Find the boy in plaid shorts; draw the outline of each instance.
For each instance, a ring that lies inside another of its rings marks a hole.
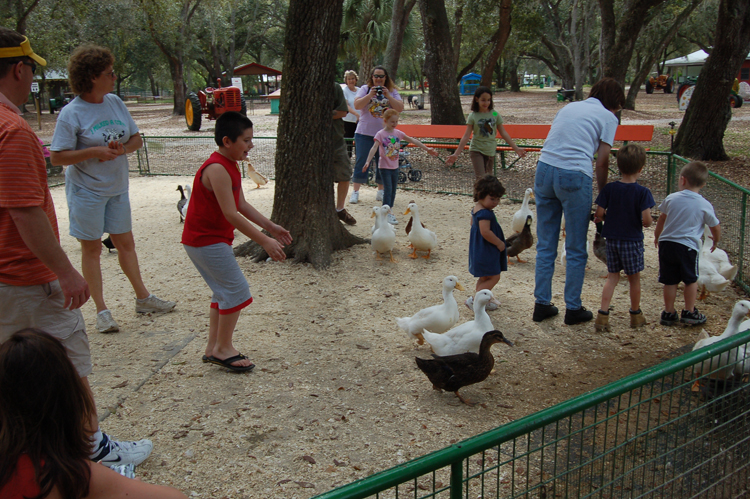
[[[645,149],[636,144],[627,144],[617,152],[617,163],[621,176],[621,180],[607,184],[596,199],[597,209],[595,215],[595,221],[606,219],[602,233],[606,240],[606,250],[608,274],[603,290],[601,304],[595,323],[595,330],[600,331],[609,331],[609,309],[611,300],[620,278],[620,271],[624,270],[629,282],[630,294],[630,327],[635,328],[647,323],[640,309],[641,288],[640,283],[640,273],[644,268],[643,227],[649,227],[652,223],[651,208],[656,205],[650,190],[636,182],[646,161]]]
[[[708,318],[694,307],[698,288],[698,255],[705,224],[709,226],[713,240],[712,253],[715,249],[721,234],[720,226],[712,205],[698,193],[708,180],[708,169],[704,163],[695,161],[689,163],[681,169],[679,181],[679,191],[666,197],[658,207],[661,213],[655,229],[655,244],[659,251],[659,282],[664,284],[663,295],[666,309],[662,312],[660,323],[668,327],[678,322],[690,325],[704,324]],[[684,295],[685,307],[679,316],[674,307],[679,281],[685,282]]]

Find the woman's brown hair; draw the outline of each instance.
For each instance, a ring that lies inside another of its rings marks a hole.
[[[21,455],[26,454],[32,463],[40,490],[36,499],[45,497],[56,487],[62,497],[79,499],[88,495],[90,476],[89,456],[91,452],[91,430],[87,427],[95,412],[95,406],[90,393],[67,356],[65,348],[58,340],[47,333],[36,329],[24,329],[15,333],[0,346],[0,457],[0,490],[10,481]]]
[[[393,91],[396,87],[389,75],[387,70],[382,66],[375,66],[371,71],[367,83],[368,87],[371,88],[375,86],[373,80],[373,74],[375,70],[382,70],[385,74],[385,82],[383,86],[387,87],[389,91]]]
[[[603,78],[593,85],[589,94],[589,98],[595,98],[599,100],[606,109],[615,112],[620,110],[625,105],[625,95],[622,86],[613,78],[605,77],[607,78]]]
[[[110,66],[114,64],[114,57],[108,48],[92,45],[85,45],[76,48],[71,55],[67,66],[69,77],[69,81],[72,91],[78,95],[85,94],[93,90],[93,80],[100,75]]]

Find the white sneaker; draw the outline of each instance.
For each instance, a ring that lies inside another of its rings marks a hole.
[[[392,213],[389,213],[387,216],[387,222],[390,224],[395,225],[399,223],[398,221]]]
[[[113,318],[110,311],[107,309],[102,311],[97,314],[96,323],[96,327],[99,333],[113,333],[119,331],[119,327]]]
[[[473,313],[473,297],[470,296],[465,302],[465,304]]]
[[[355,191],[351,193],[350,200],[349,199],[350,204],[357,204],[359,200],[359,191]]]
[[[384,198],[384,190],[378,190],[376,196],[376,201],[382,201]]]
[[[151,441],[147,439],[136,441],[115,441],[107,436],[107,443],[101,448],[101,452],[92,458],[93,461],[100,462],[106,466],[131,464],[137,466],[148,458],[153,449],[153,445]]]
[[[177,304],[174,302],[163,300],[152,294],[144,299],[136,299],[135,310],[136,308],[136,313],[163,313],[172,311]]]

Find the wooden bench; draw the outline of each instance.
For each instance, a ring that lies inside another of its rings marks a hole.
[[[397,128],[409,136],[417,138],[427,138],[449,140],[460,140],[466,129],[466,125],[414,125],[400,124]],[[545,140],[552,125],[546,124],[540,125],[532,124],[508,124],[503,126],[513,140]],[[615,141],[627,142],[632,141],[641,141],[650,142],[653,137],[654,125],[619,125],[615,135]],[[500,146],[499,150],[509,150],[509,148]],[[450,144],[441,147],[450,148]],[[532,146],[533,149],[538,149],[538,146]]]

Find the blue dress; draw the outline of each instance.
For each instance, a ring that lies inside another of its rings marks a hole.
[[[504,234],[497,220],[493,211],[488,209],[482,209],[475,213],[472,213],[472,221],[470,237],[469,260],[469,272],[476,278],[498,275],[503,271],[507,271],[507,248],[500,252],[496,246],[488,242],[482,235],[479,226],[479,220],[490,220],[490,230],[505,244]]]

